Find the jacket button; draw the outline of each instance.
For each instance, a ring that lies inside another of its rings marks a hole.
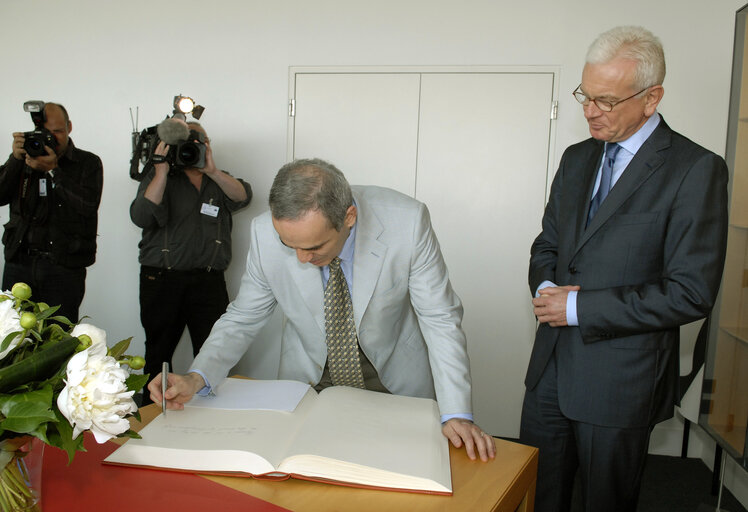
[[[570,267],[569,268],[569,273],[574,274],[578,273],[576,267],[572,266]]]

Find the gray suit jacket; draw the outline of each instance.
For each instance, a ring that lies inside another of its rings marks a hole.
[[[425,205],[393,190],[376,187],[352,187],[358,211],[353,271],[352,302],[360,346],[376,369],[382,382],[393,394],[437,398],[442,414],[471,413],[471,386],[465,336],[461,327],[462,306],[450,283],[447,270]],[[277,305],[284,314],[279,378],[296,380],[316,384],[321,378],[327,355],[321,271],[317,266],[299,263],[294,251],[281,243],[268,212],[252,220],[251,241],[245,272],[238,295],[215,325],[192,366],[204,372],[213,386],[218,385],[248,348]]]
[[[571,419],[612,427],[645,427],[671,417],[677,398],[679,326],[707,315],[713,306],[720,282],[725,254],[727,223],[727,168],[723,159],[673,131],[662,121],[631,161],[589,225],[585,228],[590,199],[604,144],[591,138],[568,148],[562,158],[543,219],[542,232],[532,245],[529,278],[532,294],[545,279],[560,285],[581,285],[577,300],[579,327],[553,328],[544,323],[538,328],[525,383],[529,390],[535,387],[555,349],[558,367],[558,390],[560,410]]]

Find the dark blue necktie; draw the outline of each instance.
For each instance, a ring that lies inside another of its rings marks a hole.
[[[606,143],[606,149],[601,174],[601,178],[599,187],[591,202],[588,218],[588,225],[607,196],[611,188],[612,174],[613,168],[617,154],[622,147],[616,143]]]

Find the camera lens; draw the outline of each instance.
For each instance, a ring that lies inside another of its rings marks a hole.
[[[46,154],[43,142],[36,137],[32,136],[26,138],[24,148],[30,157],[35,157]]]
[[[182,143],[179,147],[178,158],[181,163],[186,166],[193,166],[199,162],[200,158],[200,151],[197,145],[191,142]]]

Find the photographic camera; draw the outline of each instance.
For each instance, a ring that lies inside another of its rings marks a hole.
[[[177,144],[173,149],[174,155],[174,165],[178,168],[190,167],[201,168],[205,168],[205,160],[206,150],[205,137],[203,133],[195,130],[190,130],[190,134],[188,140]],[[169,154],[173,151],[170,149]]]
[[[44,101],[26,101],[23,106],[25,111],[29,112],[36,128],[34,131],[24,132],[25,141],[23,147],[27,154],[32,157],[44,156],[48,154],[44,146],[49,146],[52,150],[56,150],[57,146],[57,140],[51,132],[44,127],[44,123],[46,119],[44,111]]]
[[[174,111],[172,117],[167,117],[159,125],[148,127],[138,134],[137,127],[137,122],[133,122],[132,142],[133,148],[130,170],[131,178],[140,182],[155,164],[164,162],[170,164],[170,174],[181,171],[187,168],[203,168],[206,164],[206,137],[201,131],[190,129],[185,120],[187,113],[191,113],[195,119],[199,119],[205,107],[195,105],[191,98],[179,95],[174,97]],[[166,155],[155,155],[155,150],[162,139],[169,147]],[[140,162],[144,165],[143,171],[139,171]]]
[[[25,141],[23,147],[27,154],[32,157],[46,156],[47,152],[44,146],[49,146],[52,150],[56,150],[57,144],[57,140],[51,132],[43,128],[44,129],[28,132],[24,132]]]

